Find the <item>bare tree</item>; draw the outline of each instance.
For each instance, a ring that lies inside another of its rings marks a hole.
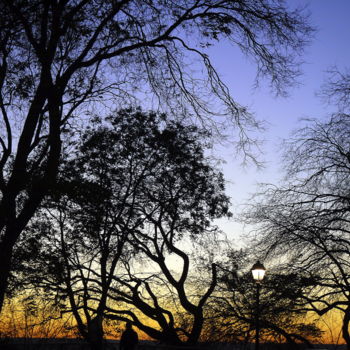
[[[80,334],[97,350],[102,346],[103,334],[103,318],[127,320],[129,316],[136,325],[152,337],[170,343],[182,343],[185,333],[189,344],[194,344],[198,341],[203,325],[203,308],[216,284],[216,269],[213,265],[209,274],[207,287],[187,294],[186,288],[190,283],[190,255],[178,245],[184,240],[201,240],[217,231],[211,227],[211,221],[215,218],[228,215],[229,200],[224,193],[224,181],[221,173],[215,169],[204,155],[204,148],[209,141],[207,132],[169,120],[165,114],[144,113],[139,110],[122,110],[99,123],[95,122],[83,136],[79,147],[62,168],[59,177],[59,184],[45,207],[40,211],[17,248],[18,256],[24,258],[18,262],[17,274],[27,276],[25,280],[40,288],[50,290],[55,301],[68,306],[61,311],[74,314]],[[172,308],[175,298],[191,318],[188,325],[181,330],[176,313]],[[171,255],[181,259],[181,267],[174,272],[169,269],[168,260]],[[160,325],[160,330],[145,323],[137,316],[140,312]],[[132,262],[142,260],[142,265],[135,271],[130,268]],[[147,261],[153,263],[152,273],[146,273],[145,268]],[[33,249],[30,243],[36,244],[37,256],[29,254]],[[36,234],[43,237],[42,241],[33,240]],[[165,299],[164,292],[172,290],[171,294]]]
[[[0,7],[2,20],[0,26],[0,148],[0,213],[0,308],[2,305],[11,268],[13,247],[50,188],[55,183],[62,147],[62,133],[75,130],[74,125],[80,115],[82,119],[91,105],[100,110],[111,104],[135,97],[140,89],[157,97],[161,103],[178,112],[186,110],[205,121],[208,116],[221,113],[231,119],[238,128],[243,147],[247,147],[247,130],[256,123],[248,112],[231,98],[227,88],[213,67],[203,47],[222,38],[226,38],[239,47],[256,61],[259,75],[269,76],[273,85],[280,91],[295,78],[297,66],[296,61],[312,31],[307,23],[307,19],[300,10],[290,11],[282,0],[207,1],[201,0],[156,2],[148,0],[122,0],[116,1],[68,0],[1,0]],[[192,76],[188,64],[196,56],[205,67],[206,75],[202,80]],[[215,105],[215,114],[209,104],[215,100],[220,102],[221,110]]]
[[[342,110],[349,112],[350,90],[350,72],[348,68],[343,71],[336,67],[331,67],[327,72],[327,80],[324,84],[319,94],[328,104],[335,103]]]
[[[119,288],[111,288],[110,295],[110,303],[107,307],[106,318],[126,321],[131,320],[137,327],[152,338],[166,344],[177,345],[185,344],[190,345],[196,345],[203,331],[205,319],[205,309],[208,301],[217,286],[217,268],[214,262],[210,264],[210,270],[205,271],[196,265],[191,255],[191,247],[196,253],[197,244],[190,244],[188,240],[174,238],[174,230],[165,229],[158,223],[153,222],[154,227],[149,227],[147,233],[138,232],[137,239],[134,240],[142,254],[137,255],[136,259],[142,262],[138,264],[125,261],[126,273],[122,277],[114,276]],[[199,272],[201,274],[201,284],[196,283]],[[138,272],[142,264],[144,272]],[[210,262],[210,257],[206,256],[206,262]],[[153,320],[153,326],[149,325],[149,320]],[[201,233],[208,235],[207,231]]]
[[[292,271],[308,280],[309,284],[305,288],[301,306],[320,315],[336,310],[340,311],[343,316],[342,335],[349,348],[350,344],[349,326],[350,322],[350,287],[349,283],[350,271],[350,225],[350,198],[349,194],[350,174],[350,115],[346,113],[350,100],[346,90],[349,86],[347,79],[332,83],[323,91],[330,96],[339,98],[342,104],[341,110],[324,121],[309,120],[306,126],[295,133],[293,139],[287,143],[285,157],[287,171],[284,184],[280,187],[268,186],[262,196],[260,202],[250,214],[251,222],[257,223],[262,236],[258,237],[259,241],[264,242],[265,252],[274,256],[282,256],[289,261]]]
[[[251,275],[252,257],[250,250],[235,251],[231,248],[221,251],[221,257],[217,260],[218,270],[218,285],[208,304],[206,312],[207,321],[206,330],[212,337],[211,341],[238,342],[250,343],[254,341],[256,329],[256,314],[257,310],[256,299],[257,286]],[[306,311],[300,305],[302,294],[306,281],[293,274],[281,274],[278,269],[274,270],[269,267],[268,273],[260,287],[259,318],[261,337],[265,342],[279,342],[294,345],[301,342],[309,346],[314,341],[320,337],[321,331],[313,321],[305,319]]]

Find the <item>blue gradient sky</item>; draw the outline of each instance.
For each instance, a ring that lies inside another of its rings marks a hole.
[[[239,211],[241,207],[257,189],[257,183],[262,182],[277,183],[282,175],[282,170],[279,151],[281,140],[288,137],[291,131],[299,126],[301,117],[323,118],[337,108],[326,106],[316,95],[325,78],[327,69],[336,65],[341,70],[347,67],[350,68],[350,0],[289,0],[290,6],[301,5],[307,5],[311,15],[310,20],[312,25],[316,27],[317,31],[311,44],[306,50],[304,58],[305,63],[302,68],[303,74],[300,78],[301,85],[290,90],[288,98],[276,98],[269,90],[267,85],[261,84],[260,89],[253,89],[255,74],[252,63],[247,60],[242,56],[238,57],[238,52],[225,43],[220,44],[211,49],[211,59],[229,88],[233,97],[240,103],[249,107],[256,115],[258,119],[266,120],[269,124],[269,128],[261,137],[266,141],[262,149],[264,153],[262,160],[266,161],[264,169],[258,170],[252,166],[243,169],[239,165],[241,161],[235,161],[234,153],[222,148],[218,154],[228,162],[223,166],[224,173],[228,182],[227,191],[232,199],[234,212]],[[243,232],[243,226],[222,220],[219,224],[229,236],[237,239]]]

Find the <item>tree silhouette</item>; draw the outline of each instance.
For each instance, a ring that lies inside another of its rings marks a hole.
[[[198,341],[204,321],[203,309],[216,284],[216,267],[212,265],[206,285],[194,292],[189,293],[187,289],[190,284],[193,271],[189,250],[182,247],[184,240],[193,241],[214,235],[217,229],[211,226],[211,220],[228,214],[229,201],[224,192],[224,181],[221,173],[215,169],[204,155],[204,149],[208,141],[208,134],[193,126],[188,126],[169,120],[165,114],[144,113],[139,110],[123,110],[102,121],[96,121],[84,134],[77,149],[62,166],[57,186],[26,232],[17,249],[17,256],[24,258],[17,265],[18,276],[25,276],[25,282],[48,291],[55,302],[66,306],[61,312],[74,314],[80,334],[97,350],[101,347],[103,334],[102,327],[103,319],[131,320],[137,327],[152,337],[167,343],[180,344],[184,342],[194,344]],[[176,303],[188,315],[190,324],[181,328],[175,310]],[[168,258],[176,256],[181,262],[177,270],[173,272]],[[151,326],[139,316],[141,314],[159,325]],[[30,245],[35,243],[36,256],[29,254],[35,249]],[[34,239],[35,235],[43,237],[41,241]],[[144,267],[152,265],[149,273]],[[166,291],[172,292],[165,298]]]
[[[340,103],[341,109],[323,121],[315,120],[308,120],[307,125],[296,132],[293,139],[287,143],[285,156],[286,164],[286,176],[284,184],[279,187],[267,186],[260,197],[260,202],[250,214],[251,222],[259,224],[260,238],[267,254],[284,257],[294,273],[308,279],[310,283],[304,290],[302,305],[305,310],[312,311],[321,316],[333,310],[339,310],[343,316],[342,336],[350,348],[349,326],[350,322],[350,287],[349,283],[350,269],[349,259],[350,251],[349,221],[350,205],[349,189],[350,177],[350,148],[349,137],[350,133],[349,96],[349,80],[335,81],[332,75],[330,84],[323,89],[323,93]],[[336,75],[343,79],[346,75]]]
[[[291,11],[280,1],[228,1],[212,2],[192,0],[156,2],[149,0],[122,0],[116,1],[68,0],[2,0],[0,4],[2,19],[0,26],[0,109],[1,113],[0,200],[0,307],[2,306],[10,272],[14,245],[50,188],[55,184],[62,148],[63,132],[74,132],[76,125],[92,108],[103,109],[109,104],[119,104],[132,101],[140,89],[157,98],[161,104],[178,113],[189,110],[192,115],[215,125],[216,121],[208,116],[216,114],[226,115],[240,130],[241,146],[248,151],[247,130],[256,124],[249,113],[231,98],[227,88],[218,75],[205,52],[205,47],[216,40],[226,37],[256,61],[259,75],[268,75],[279,92],[295,78],[296,60],[311,32],[304,15],[299,10]],[[205,67],[206,75],[202,80],[190,74],[189,61],[196,56]],[[220,102],[222,107],[210,108],[211,97]]]
[[[250,250],[244,250],[236,251],[231,248],[222,254],[222,258],[217,261],[218,269],[218,286],[213,294],[206,310],[208,320],[205,331],[211,336],[211,341],[238,342],[254,342],[256,326],[256,284],[252,277],[250,269],[254,260]],[[276,269],[269,267],[268,272],[260,286],[259,319],[261,337],[266,342],[278,342],[291,344],[304,343],[308,346],[320,337],[322,333],[312,320],[307,320],[303,296],[304,290],[310,286],[310,280],[288,272],[282,273],[278,265]]]

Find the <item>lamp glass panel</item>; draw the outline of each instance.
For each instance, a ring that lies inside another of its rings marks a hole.
[[[264,277],[265,273],[265,270],[261,269],[255,269],[253,270],[252,271],[253,279],[257,281],[262,281]]]

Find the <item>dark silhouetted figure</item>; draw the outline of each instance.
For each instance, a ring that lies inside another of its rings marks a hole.
[[[138,343],[138,336],[136,332],[132,329],[132,326],[130,322],[127,322],[126,324],[126,328],[121,337],[120,344],[120,350],[135,350]]]

